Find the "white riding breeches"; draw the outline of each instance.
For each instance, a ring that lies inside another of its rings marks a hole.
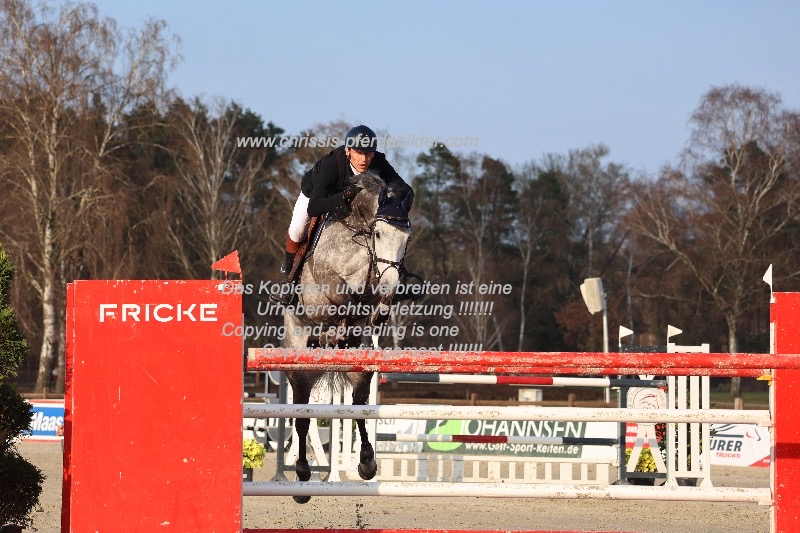
[[[310,218],[307,211],[308,207],[309,199],[301,192],[298,197],[294,207],[292,218],[288,230],[289,239],[299,244],[305,240],[307,228],[310,221]]]

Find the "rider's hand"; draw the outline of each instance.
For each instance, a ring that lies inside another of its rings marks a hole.
[[[356,185],[351,184],[346,187],[342,190],[342,194],[344,199],[349,202],[355,197],[362,188]]]
[[[338,219],[341,220],[347,217],[350,213],[350,209],[349,204],[345,203],[332,211],[333,216]]]

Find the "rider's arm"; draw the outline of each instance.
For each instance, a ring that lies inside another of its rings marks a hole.
[[[309,200],[307,211],[309,216],[318,216],[346,205],[343,195],[339,189],[338,169],[335,158],[330,157],[320,167],[317,173],[312,179],[312,187],[308,194]]]

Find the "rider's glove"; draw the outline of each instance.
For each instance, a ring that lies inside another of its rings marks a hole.
[[[332,211],[333,216],[337,219],[342,220],[347,217],[350,213],[350,208],[346,202]]]
[[[363,188],[352,184],[345,187],[342,191],[342,195],[345,200],[349,203]]]

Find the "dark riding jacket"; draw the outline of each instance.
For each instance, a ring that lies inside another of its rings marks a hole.
[[[326,156],[316,163],[303,177],[301,183],[301,190],[309,199],[307,213],[311,216],[318,216],[341,207],[346,204],[342,191],[348,178],[354,174],[345,152],[345,145],[333,150]],[[369,169],[376,173],[388,184],[392,184],[404,191],[404,197],[411,193],[411,187],[402,179],[388,162],[384,153],[376,152]]]

